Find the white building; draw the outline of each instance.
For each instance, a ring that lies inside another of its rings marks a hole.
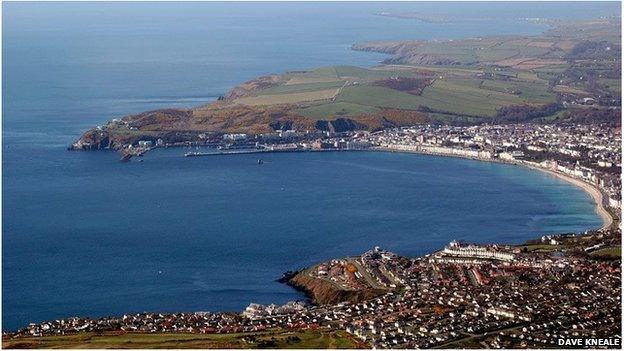
[[[229,134],[224,134],[222,139],[232,141],[243,140],[247,138],[247,134],[241,133],[233,133]]]
[[[514,254],[495,251],[489,250],[485,247],[475,246],[472,245],[463,247],[458,245],[457,243],[453,242],[442,251],[443,254],[456,257],[475,258],[488,259],[492,259],[504,261],[513,261],[515,257]]]

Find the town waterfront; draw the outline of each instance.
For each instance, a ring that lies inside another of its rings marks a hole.
[[[275,280],[282,272],[331,258],[360,253],[377,245],[405,255],[425,254],[455,238],[472,241],[518,243],[541,234],[578,231],[601,226],[591,198],[576,187],[533,170],[506,165],[418,155],[383,153],[270,154],[260,166],[255,155],[186,159],[182,148],[151,151],[142,162],[119,163],[115,152],[71,152],[64,150],[84,129],[125,114],[170,106],[192,106],[212,101],[234,85],[259,75],[331,64],[374,65],[383,55],[349,51],[349,45],[362,40],[460,37],[471,35],[538,33],[547,27],[519,20],[516,12],[479,22],[426,23],[384,18],[372,14],[385,8],[359,4],[347,11],[319,5],[315,17],[302,17],[292,5],[274,11],[271,18],[259,16],[258,11],[186,4],[170,12],[163,3],[146,10],[131,4],[37,4],[48,11],[37,10],[32,4],[3,4],[4,33],[3,146],[3,329],[11,330],[33,322],[75,315],[98,316],[143,311],[240,310],[250,302],[279,303],[303,296]],[[525,18],[549,12],[541,8],[518,12]],[[67,13],[80,13],[69,20]]]
[[[258,166],[256,154],[203,158],[185,158],[181,147],[150,151],[144,162],[118,163],[116,152],[65,153],[63,157],[70,167],[84,167],[81,172],[60,177],[62,166],[13,180],[5,195],[12,208],[6,212],[4,241],[5,325],[14,328],[33,320],[45,320],[70,315],[104,315],[143,311],[242,310],[249,302],[280,303],[304,297],[287,286],[274,281],[283,271],[302,267],[331,258],[360,253],[377,245],[405,255],[427,254],[454,239],[484,242],[518,243],[545,233],[576,232],[602,225],[590,197],[575,186],[536,171],[514,166],[451,158],[382,152],[290,153],[261,155],[265,163]],[[35,177],[40,183],[36,194],[29,190]]]

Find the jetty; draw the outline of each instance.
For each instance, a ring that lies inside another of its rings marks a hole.
[[[273,150],[269,150],[255,149],[253,150],[240,150],[228,151],[206,152],[188,152],[183,155],[186,157],[192,157],[215,156],[228,155],[245,154],[268,153],[271,152],[280,152],[293,151],[291,150],[279,151]]]

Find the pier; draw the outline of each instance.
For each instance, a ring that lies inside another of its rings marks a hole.
[[[243,154],[255,154],[259,153],[278,152],[286,152],[297,151],[295,150],[291,150],[277,151],[262,149],[256,150],[239,150],[229,151],[207,152],[188,152],[183,155],[186,157],[192,157],[215,156],[230,155]]]
[[[337,152],[360,151],[366,151],[365,149],[359,150],[361,149],[255,149],[251,150],[247,149],[242,150],[238,150],[228,151],[206,152],[188,152],[183,155],[186,157],[193,157],[214,156],[233,155],[248,154],[271,153],[277,153],[300,152]]]

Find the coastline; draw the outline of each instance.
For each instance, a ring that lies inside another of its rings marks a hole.
[[[517,164],[529,168],[544,172],[574,185],[580,188],[588,194],[592,198],[596,205],[595,208],[596,213],[603,219],[603,225],[597,230],[604,230],[609,228],[614,224],[614,219],[606,209],[604,205],[604,194],[597,187],[578,179],[550,170],[522,163]]]
[[[603,192],[595,186],[577,178],[534,165],[522,160],[514,161],[508,161],[500,159],[489,159],[451,154],[434,153],[411,150],[397,149],[385,147],[374,147],[369,149],[337,150],[268,150],[249,152],[244,152],[236,151],[232,152],[200,153],[193,155],[185,154],[185,156],[218,156],[242,154],[257,153],[297,152],[341,152],[356,151],[389,152],[406,153],[455,158],[512,165],[522,166],[548,174],[580,188],[591,197],[595,204],[595,211],[601,218],[603,223],[601,227],[594,230],[605,230],[611,227],[616,220],[605,208]]]
[[[580,188],[591,197],[595,204],[595,211],[601,218],[603,223],[601,227],[594,230],[605,230],[611,227],[616,220],[606,209],[604,203],[604,194],[597,187],[582,180],[557,172],[534,165],[526,161],[509,161],[498,159],[491,159],[463,156],[455,154],[447,154],[424,152],[413,150],[396,149],[385,147],[374,147],[367,150],[271,150],[264,150],[250,153],[299,152],[334,152],[357,151],[388,152],[409,153],[434,156],[449,157],[479,161],[521,166],[542,172],[560,179]],[[222,152],[191,155],[190,156],[215,156],[234,155],[242,153],[247,154],[251,152],[238,152]]]
[[[376,147],[365,150],[310,150],[302,151],[280,150],[262,151],[263,153],[302,152],[368,152],[392,152],[408,154],[419,154],[423,155],[449,157],[511,165],[522,166],[549,174],[578,187],[590,195],[592,199],[596,204],[596,211],[603,220],[603,226],[596,230],[603,230],[608,228],[613,224],[614,219],[605,208],[603,200],[605,195],[596,187],[579,179],[547,169],[532,165],[525,161],[509,161],[498,159],[489,159],[449,154],[438,154],[436,153],[394,149],[385,147]],[[289,271],[285,273],[283,277],[276,281],[284,283],[294,289],[303,293],[316,304],[334,304],[334,302],[319,303],[315,297],[313,289],[306,289],[304,284],[298,285],[292,283],[288,278],[292,278],[306,268],[293,272]],[[234,155],[238,154],[237,152],[221,153],[209,154],[214,156]],[[330,295],[332,292],[323,291],[320,293]],[[324,286],[318,290],[326,290]]]
[[[471,157],[466,157],[459,155],[442,154],[405,150],[392,149],[392,148],[379,147],[372,149],[373,151],[410,153],[434,156],[452,157],[462,159],[466,159],[485,162],[490,162],[521,166],[531,169],[543,172],[549,175],[556,177],[580,188],[591,197],[595,204],[595,211],[601,218],[603,222],[602,226],[595,230],[605,230],[611,227],[615,220],[607,210],[604,205],[604,195],[597,187],[588,183],[565,174],[560,173],[530,164],[524,161],[511,162],[498,159],[486,159]]]

